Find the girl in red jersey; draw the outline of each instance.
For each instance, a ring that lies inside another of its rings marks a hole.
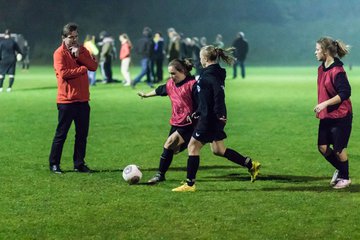
[[[313,108],[316,113],[316,117],[320,119],[318,134],[318,148],[320,152],[330,164],[336,168],[330,183],[335,189],[347,188],[351,183],[349,176],[348,156],[346,150],[350,135],[352,126],[352,105],[350,100],[351,88],[349,83],[342,63],[339,59],[346,55],[350,48],[341,41],[333,39],[329,37],[322,37],[316,43],[316,48],[315,53],[317,60],[322,62],[318,69],[318,78],[317,82],[318,88],[318,104]],[[332,143],[333,148],[329,147]]]
[[[194,88],[196,80],[190,73],[194,65],[187,59],[183,60],[175,59],[169,63],[168,68],[170,78],[167,83],[158,87],[154,90],[148,93],[139,92],[138,95],[143,98],[158,96],[169,96],[172,106],[172,115],[170,121],[171,127],[169,135],[164,145],[163,152],[160,158],[159,171],[147,182],[153,184],[165,180],[165,175],[173,159],[173,155],[186,149],[193,131],[193,126],[191,116],[195,108],[193,99],[194,99],[195,88]]]

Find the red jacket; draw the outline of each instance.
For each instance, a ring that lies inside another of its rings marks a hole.
[[[54,65],[54,69],[56,74],[58,89],[57,99],[57,103],[64,103],[85,102],[89,101],[89,86],[87,70],[96,71],[98,65],[94,58],[90,54],[83,46],[80,46],[79,55],[77,58],[73,57],[70,52],[63,43],[58,49],[56,49],[53,55]]]
[[[339,94],[335,91],[334,83],[337,74],[342,73],[346,73],[342,66],[337,65],[325,71],[322,65],[318,67],[318,103],[321,103]],[[352,105],[350,99],[346,99],[340,103],[332,106],[330,106],[320,112],[316,114],[317,118],[322,119],[331,118],[329,119],[342,118],[352,113]]]
[[[121,45],[121,50],[120,48],[119,56],[120,60],[124,59],[125,58],[130,57],[131,51],[131,44],[130,46],[129,42],[125,42],[125,43]]]

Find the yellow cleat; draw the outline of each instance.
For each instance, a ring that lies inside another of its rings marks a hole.
[[[251,176],[251,182],[254,182],[256,179],[259,173],[261,165],[259,162],[255,161],[252,162],[252,167],[249,171],[249,172]]]
[[[191,186],[188,186],[187,183],[184,184],[176,188],[172,189],[173,192],[195,192],[196,188],[195,185]]]

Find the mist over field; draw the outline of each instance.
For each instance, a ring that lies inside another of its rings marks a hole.
[[[60,44],[60,32],[63,25],[71,20],[79,24],[82,40],[87,33],[96,35],[104,29],[116,38],[117,47],[119,46],[118,35],[124,32],[128,33],[131,39],[135,42],[140,36],[144,26],[149,26],[155,31],[161,31],[165,36],[167,28],[174,27],[179,32],[183,33],[185,37],[206,36],[209,44],[213,42],[217,33],[222,34],[226,46],[230,46],[237,31],[243,31],[250,44],[250,51],[247,63],[253,65],[301,65],[316,64],[313,54],[315,42],[320,36],[329,35],[337,39],[341,39],[352,46],[352,53],[344,59],[345,63],[358,64],[360,55],[359,46],[360,33],[358,32],[360,5],[357,0],[342,1],[338,0],[289,0],[228,0],[224,1],[216,0],[185,0],[181,1],[169,0],[113,0],[97,1],[93,0],[63,1],[32,0],[28,1],[18,0],[12,1],[0,0],[0,33],[9,28],[14,32],[23,34],[29,41],[31,48],[31,55],[33,62],[44,64],[51,64],[52,51]]]

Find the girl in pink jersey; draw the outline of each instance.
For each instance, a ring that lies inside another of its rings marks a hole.
[[[193,124],[191,118],[195,108],[194,104],[195,82],[196,82],[195,77],[190,74],[193,67],[193,64],[187,59],[183,60],[175,59],[169,63],[168,68],[170,78],[167,83],[158,87],[154,90],[148,93],[139,92],[138,95],[143,98],[158,96],[169,96],[172,107],[172,114],[170,120],[171,129],[168,137],[164,145],[163,152],[160,158],[159,170],[147,183],[154,184],[165,180],[165,175],[173,159],[173,155],[182,151],[186,148],[190,140],[193,130]]]
[[[350,135],[352,126],[352,105],[350,100],[351,90],[343,65],[340,59],[348,53],[349,47],[341,41],[333,39],[329,37],[322,37],[316,43],[316,48],[315,53],[317,60],[322,62],[318,69],[318,104],[313,108],[316,113],[316,117],[320,119],[318,134],[318,148],[320,152],[331,165],[336,169],[330,183],[335,189],[341,189],[347,187],[351,184],[351,180],[349,176],[348,158],[346,150]],[[334,146],[331,149],[330,145]]]

